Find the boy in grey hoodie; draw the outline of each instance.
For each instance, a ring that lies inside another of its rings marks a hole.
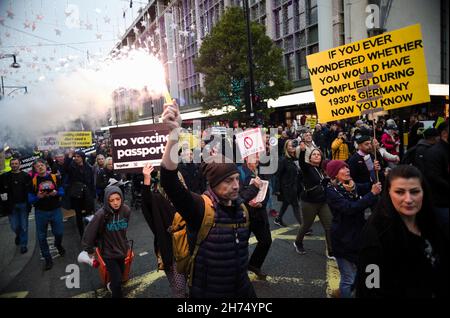
[[[93,254],[96,246],[99,247],[111,280],[109,288],[111,290],[113,298],[120,298],[123,296],[121,286],[123,273],[125,266],[124,262],[129,248],[128,240],[126,234],[130,216],[130,208],[124,204],[123,195],[119,187],[113,186],[105,188],[104,204],[102,208],[98,210],[86,228],[82,241],[82,248],[90,254]]]

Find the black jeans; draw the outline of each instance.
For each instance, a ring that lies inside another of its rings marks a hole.
[[[298,204],[298,203],[296,204],[292,204],[293,212],[294,216],[299,224],[300,225],[302,224],[301,217],[300,208]],[[283,200],[282,205],[278,218],[281,220],[282,220],[282,218],[290,204],[289,202]]]
[[[122,277],[125,267],[124,258],[120,259],[111,259],[103,258],[110,278],[110,287],[112,294],[112,298],[121,298],[123,297],[121,285],[122,283]]]
[[[80,237],[82,237],[84,232],[84,225],[82,211],[85,210],[87,215],[89,215],[93,213],[93,204],[95,203],[88,202],[88,200],[84,198],[71,198],[71,207],[75,210],[76,216],[76,222]]]
[[[250,218],[250,230],[255,236],[257,240],[257,244],[251,256],[249,261],[249,265],[260,269],[269,251],[272,241],[270,229],[267,212],[265,211],[260,211],[262,215],[258,215],[258,218]]]

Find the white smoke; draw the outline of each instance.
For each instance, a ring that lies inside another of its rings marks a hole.
[[[53,134],[68,130],[80,130],[80,125],[73,127],[73,123],[82,120],[89,123],[98,129],[99,122],[104,122],[113,105],[113,92],[120,88],[137,90],[139,94],[138,98],[141,102],[148,98],[159,98],[166,89],[164,72],[161,62],[155,57],[142,50],[133,50],[123,49],[114,56],[99,62],[93,62],[86,68],[81,68],[69,74],[59,74],[53,83],[45,80],[38,83],[33,91],[26,95],[21,95],[11,99],[6,98],[0,101],[0,148],[5,143],[13,147],[34,144],[38,137],[48,134]]]

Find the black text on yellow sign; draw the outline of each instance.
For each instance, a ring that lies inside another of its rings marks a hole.
[[[59,134],[59,147],[63,148],[80,147],[90,147],[92,144],[92,133],[89,131],[74,131],[70,132],[64,132]]]
[[[307,62],[316,104],[318,115],[320,123],[358,116],[364,111],[377,108],[387,110],[423,103],[430,101],[424,51],[420,25],[418,24],[398,30],[307,56]]]

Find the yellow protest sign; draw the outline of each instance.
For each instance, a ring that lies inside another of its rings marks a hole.
[[[192,149],[199,147],[200,147],[200,145],[199,138],[196,136],[192,134],[188,133],[180,133],[179,136],[179,147],[183,147],[183,145],[187,145],[187,148]]]
[[[416,24],[408,27],[321,52],[307,56],[307,62],[320,123],[358,116],[364,111],[375,109],[388,110],[423,103],[430,101],[424,51],[420,25]]]
[[[59,147],[63,148],[80,147],[90,147],[92,144],[92,133],[89,131],[73,131],[71,132],[65,132],[59,133],[58,138]]]
[[[311,128],[312,129],[313,127],[314,129],[317,124],[318,123],[317,118],[315,118],[311,117],[306,119],[305,124]]]

